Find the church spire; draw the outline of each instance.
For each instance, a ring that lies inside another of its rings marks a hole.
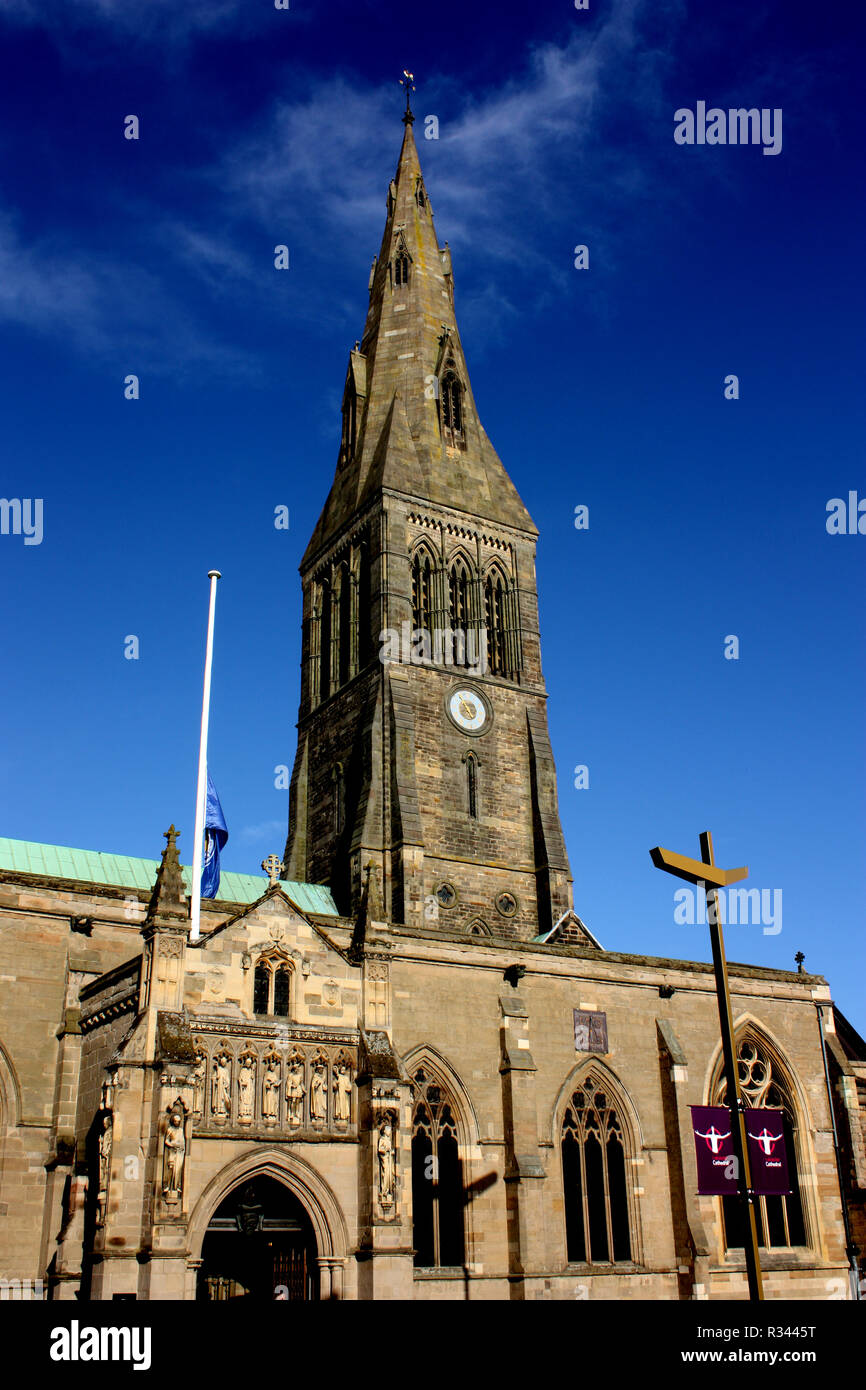
[[[456,508],[534,536],[536,529],[484,430],[476,408],[456,320],[450,249],[439,244],[413,130],[415,120],[410,103],[412,75],[405,73],[404,133],[397,169],[387,191],[385,231],[370,279],[370,299],[361,345],[351,353],[343,400],[343,432],[336,477],[304,559],[308,563],[350,522],[353,515],[385,487],[431,503]]]

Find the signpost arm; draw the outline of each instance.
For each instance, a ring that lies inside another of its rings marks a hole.
[[[718,899],[718,888],[706,884],[707,910],[715,975],[724,1062],[727,1081],[727,1102],[732,1114],[732,1136],[739,1169],[738,1197],[745,1205],[747,1224],[744,1244],[750,1300],[763,1301],[763,1287],[758,1244],[757,1227],[743,1103],[739,1085],[728,977]],[[714,864],[711,832],[707,831],[700,834],[702,861],[710,866]]]

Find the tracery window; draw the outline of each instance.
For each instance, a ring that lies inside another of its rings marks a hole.
[[[403,287],[408,285],[409,277],[409,255],[404,251],[400,251],[395,258],[394,265],[394,280],[396,288]]]
[[[505,641],[506,619],[506,585],[501,571],[494,567],[485,580],[485,610],[487,641],[487,662],[490,673],[494,675],[501,675],[506,673],[506,652]]]
[[[590,1264],[628,1262],[632,1257],[626,1178],[626,1157],[623,1127],[607,1083],[591,1071],[579,1084],[565,1110],[562,1127],[562,1158],[568,1262]]]
[[[747,1034],[739,1041],[737,1049],[737,1067],[741,1096],[748,1107],[780,1109],[792,1190],[790,1194],[758,1197],[755,1208],[759,1245],[765,1248],[798,1246],[807,1244],[804,1214],[797,1164],[796,1129],[796,1113],[788,1085],[773,1062],[768,1049],[752,1035]],[[724,1239],[726,1248],[742,1248],[745,1242],[747,1217],[741,1201],[735,1197],[722,1197]],[[727,1104],[727,1082],[723,1073],[716,1083],[713,1104]]]
[[[289,965],[279,958],[273,959],[264,958],[258,962],[254,970],[253,1010],[256,1015],[267,1015],[281,1017],[289,1017],[291,973]]]
[[[454,368],[453,359],[450,359],[440,383],[441,416],[443,431],[446,442],[452,445],[463,445],[463,413],[462,386]]]
[[[446,1090],[425,1066],[416,1070],[413,1079],[415,1106],[413,1120],[412,1165],[414,1265],[423,1268],[463,1266],[464,1261],[464,1192],[455,1107]]]
[[[424,547],[415,553],[412,564],[412,585],[413,629],[431,631],[433,602],[432,592],[433,578],[433,568],[431,558],[428,551]]]

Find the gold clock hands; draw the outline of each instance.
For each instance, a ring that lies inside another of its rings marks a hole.
[[[467,719],[474,719],[476,712],[474,705],[467,701],[460,695],[458,695],[458,702],[462,716]]]

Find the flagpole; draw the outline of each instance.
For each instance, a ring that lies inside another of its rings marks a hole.
[[[221,576],[219,571],[211,570],[208,575],[210,582],[209,610],[204,677],[195,819],[190,912],[191,922],[190,940],[197,941],[200,936],[201,881],[207,770],[207,750],[216,591],[217,582]]]

